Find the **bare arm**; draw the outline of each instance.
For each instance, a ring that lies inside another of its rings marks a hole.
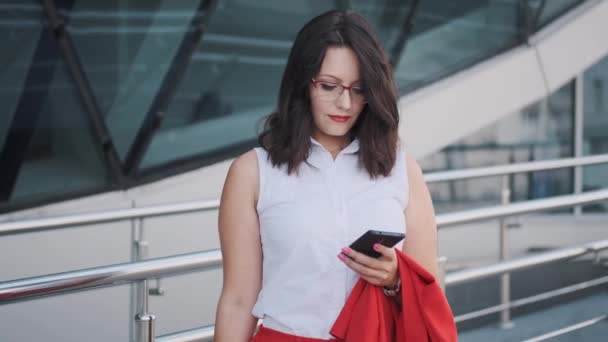
[[[437,259],[437,231],[434,211],[430,195],[418,163],[407,155],[407,168],[409,188],[409,203],[404,212],[407,228],[407,235],[402,250],[432,274],[437,279],[439,273]],[[393,288],[397,283],[399,277],[397,260],[394,249],[377,244],[374,249],[382,254],[381,258],[375,259],[348,248],[343,249],[342,253],[347,254],[350,258],[337,255],[345,264],[371,284]],[[401,298],[397,296],[393,298],[399,303]]]
[[[424,180],[419,164],[407,154],[407,166],[409,189],[409,203],[405,211],[405,215],[407,228],[407,236],[403,245],[403,252],[410,256],[438,279],[439,272],[437,258],[437,228],[435,220],[435,215],[430,194]]]
[[[219,212],[219,232],[223,261],[223,287],[217,308],[214,342],[247,342],[253,334],[257,320],[251,313],[261,287],[262,271],[262,255],[259,231],[259,224],[256,207],[259,178],[255,151],[250,151],[234,161],[229,169],[222,193]]]

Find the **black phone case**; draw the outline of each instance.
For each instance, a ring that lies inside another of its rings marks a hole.
[[[364,254],[374,258],[377,258],[381,256],[381,254],[373,249],[373,245],[376,243],[379,243],[387,247],[392,247],[405,238],[405,234],[401,233],[388,232],[375,230],[369,230],[362,235],[349,246],[352,249],[356,251]]]

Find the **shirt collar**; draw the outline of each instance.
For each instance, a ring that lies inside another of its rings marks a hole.
[[[331,156],[329,152],[317,141],[311,137],[311,147],[310,154],[307,160],[307,163],[315,167],[320,169],[324,169],[329,166],[333,164],[334,161]],[[354,139],[351,143],[344,148],[339,154],[354,154],[358,152],[359,148],[359,143],[358,139]]]
[[[341,151],[340,150],[340,154],[350,154],[357,153],[359,150],[359,142],[358,138],[355,138],[354,140]],[[312,148],[315,149],[323,151],[328,152],[320,143],[313,138],[311,137],[310,139],[312,144]]]

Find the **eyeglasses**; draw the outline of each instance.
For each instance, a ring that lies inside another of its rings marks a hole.
[[[354,103],[362,104],[367,102],[364,93],[363,89],[359,86],[346,86],[332,82],[328,81],[323,81],[312,79],[310,80],[318,91],[318,95],[321,99],[329,101],[336,101],[343,93],[345,89],[349,90],[351,99]]]

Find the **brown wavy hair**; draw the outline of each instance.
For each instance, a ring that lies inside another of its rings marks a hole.
[[[270,114],[265,121],[263,130],[258,137],[258,142],[268,153],[273,166],[287,165],[288,175],[297,171],[301,163],[306,161],[310,154],[311,144],[310,138],[314,128],[308,88],[310,82],[319,72],[327,47],[347,47],[352,49],[358,58],[363,89],[367,102],[360,115],[350,132],[351,139],[358,138],[360,145],[358,156],[360,166],[364,167],[372,178],[389,175],[395,163],[398,140],[398,131],[399,117],[397,107],[397,93],[392,76],[392,71],[384,50],[368,23],[362,16],[350,11],[332,10],[312,19],[298,33],[289,55],[280,86],[277,110]]]

